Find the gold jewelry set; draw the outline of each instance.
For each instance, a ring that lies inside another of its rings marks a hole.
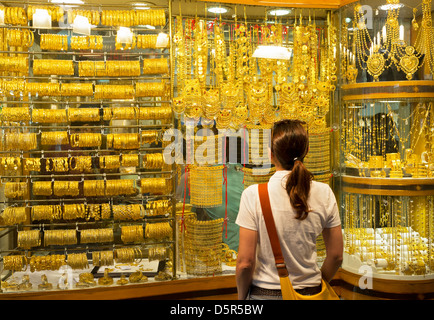
[[[355,77],[351,76],[353,68],[357,74],[356,64],[361,70],[365,70],[373,77],[374,81],[378,81],[380,76],[394,65],[398,71],[403,71],[408,80],[412,80],[414,75],[420,67],[426,63],[431,73],[434,73],[434,44],[432,27],[431,4],[431,0],[423,0],[421,4],[422,11],[421,26],[420,31],[415,17],[417,12],[417,7],[413,9],[413,16],[412,27],[416,35],[416,39],[412,45],[408,45],[406,41],[400,36],[400,26],[398,21],[400,9],[398,0],[387,0],[386,2],[391,6],[387,10],[387,17],[381,33],[379,32],[372,40],[365,23],[363,7],[359,4],[354,7],[353,29],[355,30],[352,42],[354,52],[350,53],[355,57],[346,65],[347,69],[344,73],[349,75],[348,79],[355,83]],[[350,54],[349,47],[344,47],[344,51],[346,55]]]
[[[389,103],[385,102],[375,110],[381,110],[382,118],[370,120],[369,113],[366,118],[360,118],[356,110],[347,106],[342,125],[341,139],[346,160],[345,164],[349,167],[359,169],[359,176],[402,178],[405,174],[410,175],[414,178],[434,177],[434,166],[432,152],[431,130],[429,123],[434,117],[432,110],[432,103],[427,104],[419,103],[408,118],[394,120],[394,113]],[[387,152],[387,144],[393,141],[393,149],[397,152]],[[421,140],[425,141],[421,148],[417,146]],[[412,124],[407,128],[410,119]],[[419,150],[418,154],[414,150]]]

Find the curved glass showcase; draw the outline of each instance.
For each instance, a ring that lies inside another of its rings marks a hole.
[[[345,244],[343,269],[359,276],[368,270],[373,279],[392,280],[398,282],[414,281],[413,285],[421,284],[420,293],[431,292],[434,281],[434,147],[433,143],[434,127],[434,83],[432,79],[434,47],[434,40],[430,26],[432,5],[430,1],[423,0],[414,10],[395,1],[383,1],[390,5],[384,10],[370,6],[373,1],[364,1],[341,9],[343,23],[341,30],[341,99],[340,118],[341,192],[340,196]],[[409,288],[401,289],[397,293],[406,293]],[[392,292],[397,289],[390,287],[383,290]]]

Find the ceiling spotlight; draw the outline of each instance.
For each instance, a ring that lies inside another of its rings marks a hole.
[[[400,3],[395,3],[397,4],[387,4],[381,5],[377,8],[380,10],[386,11],[391,10],[396,10],[401,8],[404,7],[404,4]]]
[[[291,10],[287,9],[271,9],[273,10],[269,10],[268,13],[269,15],[278,16],[282,16],[287,15],[291,13]]]
[[[229,10],[229,8],[221,6],[212,6],[207,9],[209,13],[210,12],[216,14],[223,14],[228,12]]]
[[[84,2],[80,0],[52,0],[49,2],[59,4],[68,4],[66,5],[70,4],[75,5],[80,4],[84,4]]]

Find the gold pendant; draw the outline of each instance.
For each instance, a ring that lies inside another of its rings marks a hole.
[[[378,77],[383,73],[385,66],[385,61],[384,56],[378,53],[373,53],[375,54],[370,55],[367,62],[368,73],[374,77],[374,81],[378,81]]]
[[[406,55],[401,58],[399,64],[402,69],[406,74],[407,79],[410,80],[413,78],[413,74],[417,71],[419,64],[419,60],[414,54],[415,48],[411,46],[407,46],[405,49]]]

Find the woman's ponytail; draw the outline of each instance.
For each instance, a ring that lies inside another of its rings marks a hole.
[[[295,160],[292,170],[287,179],[286,186],[286,190],[289,196],[291,205],[292,205],[296,212],[296,219],[302,220],[306,219],[310,210],[307,203],[309,196],[311,185],[311,180],[314,178],[310,171],[308,171],[304,165],[300,160]]]

